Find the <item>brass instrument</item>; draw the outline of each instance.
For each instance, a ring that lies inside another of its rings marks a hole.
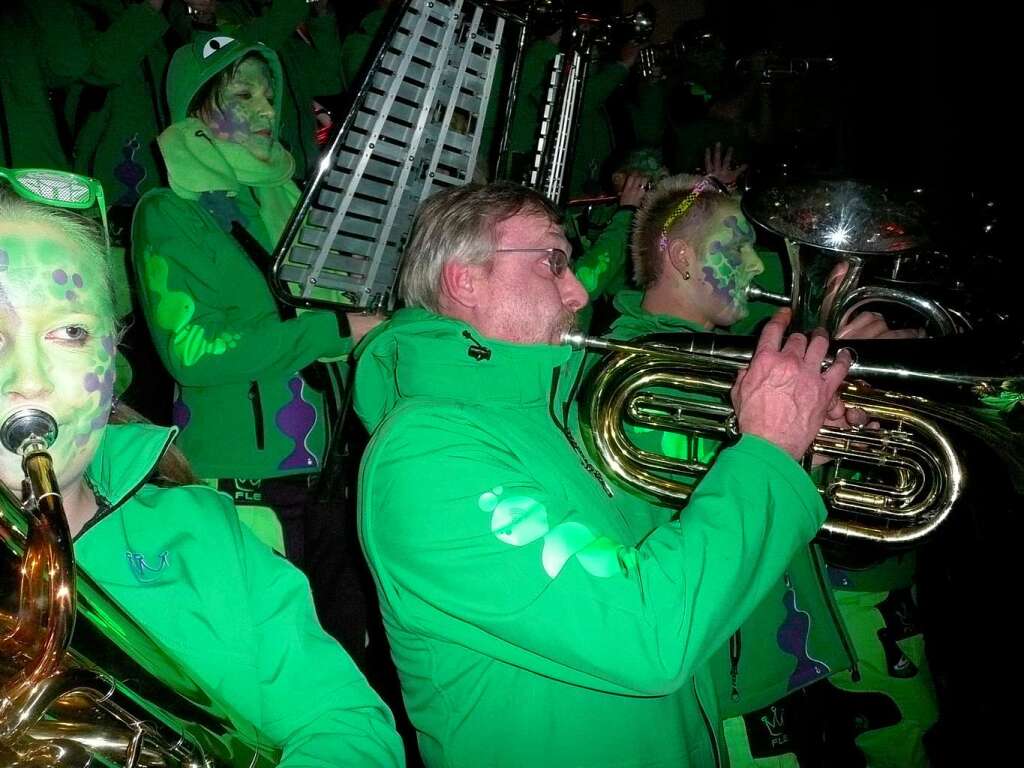
[[[803,331],[822,326],[832,334],[855,313],[868,305],[886,304],[901,307],[922,322],[932,336],[944,336],[968,330],[972,325],[962,312],[937,298],[933,287],[908,282],[900,277],[901,260],[927,246],[931,224],[926,210],[910,195],[899,195],[879,187],[844,179],[774,186],[745,193],[741,206],[747,218],[783,239],[791,275],[790,295],[771,294],[754,287],[748,293],[749,298],[793,307],[794,327]]]
[[[58,434],[55,420],[43,411],[27,408],[14,412],[0,427],[0,439],[5,449],[21,455],[25,476],[23,501],[19,506],[0,492],[0,764],[13,768],[74,767],[111,764],[131,768],[211,768],[215,766],[269,767],[277,763],[277,750],[260,744],[257,732],[238,733],[218,705],[83,572],[76,571],[72,543],[52,462],[47,450]]]
[[[947,517],[963,493],[968,476],[962,449],[967,442],[996,451],[1020,492],[1024,486],[1024,439],[980,403],[980,397],[1024,393],[1024,342],[1019,332],[1012,332],[993,347],[1001,350],[1001,359],[973,364],[978,343],[968,335],[897,343],[881,341],[858,343],[849,384],[840,392],[848,407],[862,407],[880,430],[822,428],[810,451],[832,459],[817,482],[829,512],[823,535],[842,541],[909,546],[934,531]],[[573,346],[608,353],[590,374],[580,402],[580,421],[585,441],[604,474],[631,491],[672,507],[681,505],[710,466],[689,458],[681,460],[639,448],[629,435],[626,425],[726,440],[737,436],[735,415],[728,396],[738,370],[750,362],[757,339],[709,334],[676,334],[651,337],[626,343],[568,334],[562,339]]]

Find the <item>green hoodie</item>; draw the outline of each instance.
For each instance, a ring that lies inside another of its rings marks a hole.
[[[382,611],[407,706],[427,766],[699,767],[715,765],[718,739],[709,735],[718,715],[706,663],[778,579],[794,552],[812,537],[825,516],[818,494],[799,465],[771,444],[749,435],[724,452],[679,520],[658,524],[654,517],[629,513],[619,494],[611,497],[552,415],[563,411],[552,395],[562,368],[580,362],[567,347],[513,344],[482,338],[466,324],[419,309],[404,309],[370,335],[359,351],[355,408],[373,434],[361,467],[359,524],[362,543],[377,584]]]
[[[301,181],[314,170],[321,153],[315,142],[316,121],[312,108],[312,99],[336,96],[344,87],[341,59],[342,53],[335,15],[311,16],[306,0],[219,0],[217,8],[217,24],[220,32],[247,42],[259,43],[273,49],[280,59],[283,72],[281,139],[296,160],[294,178]],[[306,39],[295,30],[301,25]]]
[[[899,722],[881,727],[873,721],[869,730],[856,731],[856,743],[872,765],[912,766],[925,764],[922,735],[937,719],[935,696],[919,629],[900,622],[899,612],[905,608],[889,592],[909,589],[912,583],[913,557],[894,557],[865,570],[851,571],[827,565],[817,545],[799,551],[787,568],[784,580],[777,583],[740,629],[738,646],[735,640],[717,654],[710,664],[725,717],[758,711],[793,691],[826,677],[838,688],[853,693],[842,703],[856,711],[858,695],[881,691],[898,706]],[[643,293],[631,291],[618,294],[615,305],[621,314],[611,328],[610,337],[630,340],[650,334],[696,332],[703,329],[677,318],[649,313],[642,306]],[[772,712],[767,719],[749,718],[746,731],[735,723],[726,723],[727,738],[734,766],[777,765],[780,758],[751,759],[748,738],[755,735],[760,743],[776,745]],[[717,448],[716,442],[700,438],[695,450],[673,433],[632,432],[638,446],[676,457],[709,459]],[[804,637],[800,653],[793,653],[792,639],[797,635]],[[833,750],[841,750],[842,740],[834,738]]]
[[[74,545],[77,561],[194,679],[244,734],[256,731],[282,749],[281,768],[325,768],[339,765],[402,766],[402,747],[389,712],[350,659],[317,623],[307,582],[300,572],[259,542],[239,523],[230,499],[205,486],[158,488],[144,483],[174,435],[172,430],[149,425],[109,426],[86,475],[100,502],[100,513],[81,532]]]
[[[606,105],[614,92],[627,78],[630,69],[618,62],[611,62],[590,67],[581,103],[572,170],[566,180],[570,196],[577,196],[597,183],[603,165],[615,145]],[[509,148],[512,158],[507,174],[519,175],[528,170],[536,146],[541,116],[548,88],[551,63],[559,52],[559,46],[545,37],[531,43],[525,53],[516,94],[516,102],[511,121]]]
[[[146,190],[161,186],[162,170],[157,155],[156,136],[169,123],[163,93],[163,79],[170,57],[169,40],[175,37],[186,41],[190,32],[183,5],[167,3],[167,14],[155,11],[148,3],[131,3],[126,0],[85,0],[75,4],[74,17],[89,56],[89,68],[70,97],[83,119],[75,137],[75,170],[101,181],[109,205],[132,208]]]
[[[739,635],[717,653],[711,665],[722,704],[723,716],[739,715],[760,709],[811,683],[850,668],[854,663],[818,548],[813,546],[799,549],[780,579],[739,630]],[[643,295],[640,291],[624,291],[617,296],[615,304],[620,313],[608,335],[614,339],[633,340],[647,335],[704,332],[700,326],[675,317],[650,313],[642,307]],[[688,440],[670,432],[632,430],[631,435],[639,447],[677,459],[710,461],[721,447],[716,441],[699,437],[691,447]]]
[[[168,98],[174,123],[160,138],[171,182],[182,194],[166,189],[153,190],[140,201],[133,224],[133,260],[138,279],[140,302],[160,357],[179,387],[173,418],[182,431],[180,445],[201,477],[265,478],[320,470],[328,437],[323,397],[299,372],[318,359],[345,355],[351,344],[332,312],[307,312],[286,320],[267,284],[265,267],[247,254],[230,233],[233,222],[241,224],[268,252],[272,250],[298,192],[290,181],[290,159],[278,144],[269,170],[275,178],[261,186],[247,186],[232,157],[254,158],[236,145],[214,142],[197,119],[184,117],[194,95],[206,81],[249,52],[258,52],[269,61],[278,85],[281,81],[276,57],[264,46],[243,44],[221,36],[202,35],[174,55],[168,75]],[[274,101],[280,103],[280,87]]]
[[[88,65],[88,55],[80,41],[68,0],[7,0],[0,4],[0,160],[6,167],[70,169],[69,139],[52,97],[83,75]]]

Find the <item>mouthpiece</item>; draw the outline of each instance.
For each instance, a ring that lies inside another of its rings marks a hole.
[[[9,451],[22,456],[33,446],[43,450],[49,448],[57,438],[58,430],[55,419],[44,411],[32,408],[25,408],[12,413],[0,427],[0,443]]]

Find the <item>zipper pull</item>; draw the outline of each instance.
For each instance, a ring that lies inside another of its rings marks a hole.
[[[464,330],[462,333],[463,337],[472,342],[471,346],[467,349],[467,355],[479,362],[490,359],[492,354],[490,349],[482,345],[478,340],[473,337],[469,331]]]
[[[741,652],[741,631],[737,630],[730,638],[729,642],[730,662],[731,696],[732,701],[738,701],[740,697],[738,686],[738,668]]]

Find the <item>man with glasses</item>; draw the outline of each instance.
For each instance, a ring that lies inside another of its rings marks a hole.
[[[604,481],[570,434],[564,394],[581,361],[560,339],[586,301],[585,291],[567,266],[569,249],[554,206],[531,190],[505,184],[447,189],[424,203],[407,250],[401,286],[406,307],[370,335],[360,349],[354,400],[372,435],[361,471],[359,522],[363,547],[373,572],[406,703],[427,766],[711,766],[721,759],[721,735],[707,660],[730,636],[782,573],[793,553],[810,540],[825,517],[818,493],[797,462],[817,433],[849,367],[848,354],[821,371],[828,340],[823,334],[783,336],[789,317],[783,312],[769,323],[749,369],[739,377],[733,396],[742,438],[723,451],[680,519],[668,522],[652,508],[637,508]]]

